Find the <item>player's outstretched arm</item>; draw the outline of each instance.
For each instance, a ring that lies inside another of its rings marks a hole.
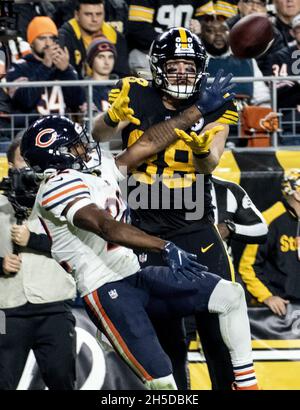
[[[118,166],[123,166],[130,170],[136,167],[142,163],[148,158],[164,149],[175,141],[178,137],[174,129],[177,128],[185,131],[199,121],[202,117],[218,109],[233,99],[235,95],[229,91],[236,85],[230,83],[233,74],[229,74],[223,79],[223,70],[219,70],[212,84],[207,86],[205,81],[200,91],[198,98],[193,105],[185,110],[179,115],[168,120],[154,125],[147,129],[141,137],[132,145],[118,156],[116,161]],[[211,147],[212,147],[210,155],[200,165],[200,171],[204,173],[209,173],[216,167],[223,152],[225,143],[228,133],[228,127],[224,125],[224,129],[217,134],[218,138],[212,142]],[[223,124],[211,123],[204,128],[204,131],[212,127]]]
[[[163,150],[178,138],[174,130],[176,128],[187,129],[200,120],[202,116],[198,108],[194,105],[181,113],[181,114],[166,121],[161,122],[148,128],[140,138],[132,145],[117,156],[116,161],[118,167],[125,167],[129,170],[133,169],[143,163],[146,159]]]
[[[92,135],[95,141],[102,142],[108,141],[114,137],[131,122],[139,125],[139,120],[134,117],[134,112],[130,105],[129,90],[130,92],[130,77],[123,78],[119,84],[119,88],[112,89],[109,95],[110,108],[105,112],[101,113],[96,116],[93,124]]]
[[[80,197],[68,204],[63,213],[67,220],[77,227],[84,230],[91,232],[103,238],[108,242],[134,249],[141,248],[147,250],[161,253],[164,260],[169,267],[171,272],[178,282],[184,278],[188,280],[193,281],[199,278],[203,279],[203,271],[207,271],[208,268],[198,263],[196,255],[193,255],[184,251],[171,242],[168,242],[157,237],[149,235],[134,226],[114,220],[106,211],[100,209],[94,204],[90,204],[78,209],[73,216],[72,207],[76,202],[80,201]]]
[[[78,209],[73,217],[72,223],[79,228],[93,233],[101,237],[108,242],[113,243],[130,248],[142,248],[157,252],[162,251],[166,243],[164,240],[147,234],[139,229],[127,224],[114,220],[107,211],[99,209],[95,204],[91,204]],[[63,213],[67,218],[69,220],[68,210],[78,201],[76,199],[66,207]]]
[[[147,129],[141,137],[129,148],[119,156],[117,162],[119,166],[125,166],[129,169],[135,168],[151,156],[161,151],[176,140],[177,136],[174,130],[176,128],[186,130],[191,127],[196,123],[204,116],[216,110],[234,98],[234,94],[229,92],[234,85],[230,83],[232,76],[230,73],[223,79],[223,70],[220,70],[217,74],[213,83],[208,85],[204,82],[200,91],[198,98],[193,105],[182,112],[177,116],[173,118],[154,125]],[[136,120],[133,116],[133,112],[129,110],[129,118],[127,110],[122,118],[126,118],[127,122],[122,121],[118,124],[109,126],[104,114],[96,118],[92,132],[93,138],[97,141],[105,141],[110,132],[115,133],[127,125],[128,121],[132,122]],[[125,94],[129,92],[128,85],[123,79],[122,93],[125,86]],[[118,101],[118,96],[113,105]],[[121,118],[121,113],[118,117]]]

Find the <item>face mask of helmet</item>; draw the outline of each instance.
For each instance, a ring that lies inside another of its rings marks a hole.
[[[95,142],[90,140],[88,135],[85,129],[79,126],[81,130],[79,134],[77,139],[73,139],[72,144],[63,145],[58,148],[59,153],[67,158],[69,157],[70,168],[80,171],[85,172],[90,172],[96,167],[100,165],[101,161],[101,153],[99,145]]]
[[[183,73],[173,72],[177,69],[173,67],[180,64],[179,59],[177,64],[172,63],[173,68],[169,69],[169,64],[167,61],[164,66],[164,72],[162,75],[164,79],[165,86],[164,91],[173,97],[177,99],[186,99],[194,95],[198,84],[203,76],[203,72],[197,74],[195,65],[191,64],[188,66],[190,67],[189,72]]]

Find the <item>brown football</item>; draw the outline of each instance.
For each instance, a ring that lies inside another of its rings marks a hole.
[[[255,58],[262,54],[269,48],[272,43],[274,36],[272,24],[265,14],[258,13],[254,13],[240,19],[232,28],[229,35],[229,43],[232,51],[235,56],[241,58]]]

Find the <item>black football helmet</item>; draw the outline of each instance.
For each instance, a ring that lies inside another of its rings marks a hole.
[[[30,167],[37,173],[42,173],[48,169],[54,169],[58,170],[67,169],[74,169],[82,171],[90,171],[87,161],[90,157],[90,152],[95,151],[98,155],[99,163],[93,164],[93,168],[101,164],[101,152],[98,144],[90,140],[84,128],[63,116],[54,115],[45,117],[37,120],[27,129],[23,135],[20,148],[21,154]],[[72,153],[69,149],[73,148]]]
[[[172,28],[162,34],[156,39],[152,43],[149,54],[151,71],[154,85],[177,99],[186,99],[192,96],[200,88],[201,80],[206,74],[207,60],[207,55],[204,47],[200,39],[194,34],[186,28],[178,27],[180,28]],[[196,73],[193,85],[188,84],[172,85],[168,80],[166,70],[166,61],[173,59],[189,59],[194,61],[196,65]]]

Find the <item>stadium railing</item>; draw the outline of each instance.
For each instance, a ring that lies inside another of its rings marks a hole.
[[[80,86],[86,88],[87,102],[87,110],[85,114],[81,113],[65,113],[69,116],[81,116],[89,131],[91,130],[95,113],[93,110],[93,86],[99,86],[116,85],[116,80],[99,81],[89,80],[79,80],[75,81],[66,81],[26,82],[18,82],[17,87],[41,87],[66,86],[71,87]],[[270,146],[262,148],[271,150],[284,149],[288,145],[294,145],[294,149],[299,149],[300,141],[300,116],[297,115],[298,112],[296,106],[289,109],[279,110],[280,113],[285,114],[286,110],[289,110],[289,114],[288,119],[285,119],[285,115],[279,116],[279,129],[284,129],[288,128],[286,132],[281,135],[277,131],[270,134]],[[277,77],[269,76],[267,77],[234,77],[232,81],[239,83],[243,83],[260,81],[264,81],[269,83],[271,95],[271,107],[273,112],[278,112],[278,100],[276,83],[284,81],[300,81],[300,76],[287,76]],[[9,121],[9,126],[4,129],[0,127],[0,136],[2,131],[9,137],[0,142],[0,152],[14,137],[19,130],[16,124],[19,117],[23,117],[26,125],[29,124],[31,117],[36,117],[37,114],[8,114],[4,117]],[[235,141],[239,141],[241,137],[241,126],[239,123],[237,135],[230,137],[231,147],[238,150],[253,149],[249,146],[243,147],[236,146]],[[0,88],[16,87],[16,82],[0,82]],[[280,145],[283,136],[285,140],[285,144]],[[299,141],[294,142],[295,137],[299,137]],[[115,146],[118,147],[117,141],[115,141]],[[293,140],[292,144],[288,143]],[[212,77],[209,81],[213,81]]]

